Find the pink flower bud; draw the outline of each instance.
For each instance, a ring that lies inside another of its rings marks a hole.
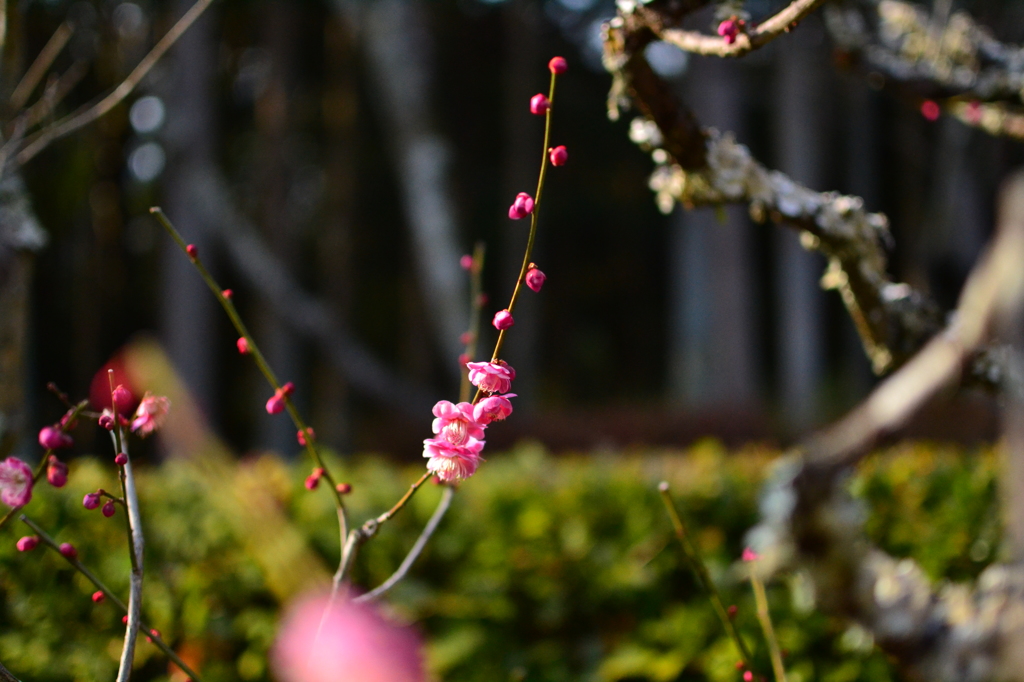
[[[232,289],[228,288],[229,289],[224,289],[222,292],[223,297],[229,300],[233,299],[233,293],[234,293]]]
[[[16,546],[19,552],[25,552],[31,551],[37,547],[39,543],[39,538],[36,536],[24,536],[18,540]]]
[[[306,427],[305,431],[301,430],[297,431],[297,438],[299,445],[305,447],[310,442],[315,441],[316,436],[312,427]],[[309,438],[307,439],[307,434]]]
[[[567,62],[562,56],[555,56],[550,60],[548,65],[550,72],[557,75],[564,74],[568,68]]]
[[[273,396],[266,401],[266,411],[270,414],[277,414],[285,410],[285,402],[283,397],[278,391]]]
[[[534,200],[530,195],[524,192],[520,192],[516,197],[513,203],[509,209],[509,219],[518,220],[532,213],[534,206]]]
[[[128,456],[124,453],[118,453],[115,458],[115,464],[119,466],[125,466],[128,462]]]
[[[506,330],[514,325],[514,320],[510,312],[507,310],[502,310],[496,313],[492,321],[493,326],[500,331]]]
[[[465,270],[470,271],[473,266],[473,257],[467,253],[460,258],[460,267]]]
[[[539,93],[530,98],[530,112],[536,115],[543,115],[547,113],[550,108],[550,103],[548,99],[544,94]]]
[[[920,110],[923,117],[930,122],[934,122],[940,117],[941,111],[938,103],[932,100],[925,100],[922,104]]]
[[[38,441],[41,446],[48,450],[55,450],[67,448],[73,445],[73,439],[67,434],[55,426],[46,426],[41,429],[38,435]]]
[[[339,483],[336,487],[337,492],[343,495],[347,494],[351,492],[352,488],[351,484],[347,483]]]
[[[114,428],[114,420],[113,415],[105,411],[98,419],[99,426],[109,431]]]
[[[97,589],[91,596],[92,601],[95,603],[100,603],[104,601],[105,595],[103,591]]]
[[[541,289],[546,280],[546,275],[533,264],[531,263],[529,268],[525,276],[525,283],[533,292],[540,292]]]
[[[566,147],[562,144],[551,149],[549,153],[549,159],[552,165],[557,167],[565,165],[567,163],[568,155]]]
[[[114,515],[116,510],[114,502],[112,500],[108,500],[103,506],[101,510],[102,516],[109,518]]]
[[[84,496],[83,501],[83,507],[88,510],[93,510],[99,507],[100,503],[101,497],[98,493],[89,493]]]
[[[193,244],[188,244],[186,247],[186,251],[189,257],[194,261],[198,256],[198,251],[197,247]]]
[[[60,554],[67,558],[72,559],[76,558],[78,555],[76,548],[72,544],[68,543],[62,543],[59,547]]]
[[[291,396],[294,392],[295,388],[293,382],[287,382],[280,389],[281,393],[285,396]]]
[[[152,642],[154,637],[160,637],[160,631],[154,628],[149,631],[149,634],[145,635],[148,642]]]
[[[304,485],[309,490],[314,490],[318,485],[325,472],[323,468],[317,466],[306,479]]]
[[[249,354],[250,350],[248,340],[244,337],[239,337],[236,342],[236,346],[239,353],[243,355]]]
[[[127,414],[133,405],[134,397],[130,391],[122,385],[118,385],[112,392],[112,399],[120,414]]]
[[[743,673],[743,678],[744,682],[752,682],[753,678],[753,674],[752,671],[748,670]]]
[[[734,18],[730,18],[721,22],[718,27],[717,31],[718,35],[722,36],[727,44],[733,44],[735,41],[740,29],[741,23]]]
[[[60,488],[64,486],[67,482],[67,478],[68,470],[67,465],[62,462],[52,454],[49,458],[47,468],[47,479],[49,483],[55,487]]]

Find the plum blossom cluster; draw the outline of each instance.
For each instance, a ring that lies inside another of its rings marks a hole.
[[[488,395],[474,404],[469,402],[452,403],[444,400],[438,402],[433,408],[434,420],[431,427],[436,437],[424,440],[424,457],[428,458],[427,468],[443,482],[451,483],[466,479],[474,473],[483,459],[480,454],[485,444],[484,431],[491,422],[505,420],[513,411],[510,399],[516,395],[508,393],[515,375],[514,369],[503,361],[493,362],[468,362],[470,382]]]

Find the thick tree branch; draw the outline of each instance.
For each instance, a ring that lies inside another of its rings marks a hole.
[[[739,33],[731,43],[722,37],[706,35],[698,32],[669,28],[662,30],[659,34],[660,39],[676,46],[688,52],[723,57],[740,57],[767,44],[783,34],[793,29],[798,23],[821,5],[824,0],[794,0],[789,5],[751,30]]]
[[[974,352],[993,340],[993,331],[1000,322],[1016,316],[1024,301],[1024,177],[1018,174],[1004,188],[996,237],[968,279],[952,322],[900,370],[879,386],[863,404],[834,426],[808,440],[799,455],[780,468],[762,502],[763,523],[751,532],[751,542],[765,556],[768,568],[795,567],[807,570],[818,594],[822,611],[855,619],[871,631],[880,647],[898,660],[914,679],[972,682],[993,679],[1024,680],[1024,650],[1019,646],[1024,630],[1024,565],[993,565],[982,574],[973,588],[961,585],[934,590],[921,570],[910,560],[899,561],[867,545],[863,538],[860,513],[843,486],[844,475],[880,438],[894,431],[944,388],[957,384]]]

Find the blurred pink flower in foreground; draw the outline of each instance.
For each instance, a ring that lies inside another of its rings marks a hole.
[[[23,461],[15,457],[9,457],[0,463],[0,501],[10,507],[16,508],[24,506],[32,499],[33,473],[31,468]]]
[[[170,402],[168,398],[161,396],[154,396],[147,393],[139,405],[130,428],[141,437],[145,437],[161,426],[170,408]]]
[[[343,594],[326,613],[329,599],[326,594],[303,598],[291,607],[285,618],[272,652],[272,663],[281,682],[425,682],[419,639],[411,629],[388,622],[370,605],[353,603]]]

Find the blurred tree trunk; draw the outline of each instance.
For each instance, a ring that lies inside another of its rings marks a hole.
[[[714,209],[679,211],[673,229],[672,338],[670,348],[672,372],[672,395],[686,405],[697,408],[727,407],[739,410],[756,407],[758,396],[758,375],[755,348],[755,330],[751,225],[744,206],[729,206],[717,216]],[[716,58],[692,57],[685,85],[688,102],[703,123],[736,132],[741,142],[744,136],[741,64]]]
[[[161,88],[168,112],[165,136],[169,161],[164,183],[164,209],[188,243],[195,244],[207,265],[214,263],[215,235],[202,219],[190,190],[197,175],[215,164],[214,143],[216,131],[214,90],[218,51],[214,10],[210,9],[190,28],[173,48]],[[172,362],[202,409],[209,415],[216,403],[214,364],[216,302],[193,267],[174,245],[162,239],[162,338]],[[193,4],[193,0],[177,0],[174,4],[175,17],[180,16]]]
[[[775,294],[778,313],[775,327],[779,391],[784,426],[792,432],[803,432],[816,424],[821,416],[818,408],[824,363],[823,293],[817,283],[825,267],[821,256],[805,250],[800,244],[798,234],[791,230],[777,229],[773,235],[775,246]],[[827,116],[827,56],[822,26],[811,17],[787,40],[786,49],[778,51],[774,135],[777,142],[777,167],[795,180],[816,191],[824,191],[825,120]]]
[[[296,53],[300,46],[300,14],[305,9],[281,0],[273,0],[257,5],[261,22],[262,44],[270,59],[269,77],[255,104],[255,119],[257,139],[256,159],[251,180],[256,193],[257,220],[266,243],[289,271],[298,272],[301,264],[301,226],[297,224],[290,198],[295,181],[295,156],[300,153],[295,140],[296,93],[299,73]],[[279,320],[267,306],[261,306],[258,322],[258,332],[264,354],[282,382],[292,380],[301,385],[302,365],[301,343],[296,334]],[[263,446],[282,453],[294,452],[297,447],[294,430],[288,419],[260,419],[261,441]],[[298,399],[308,398],[308,385],[296,395]]]

